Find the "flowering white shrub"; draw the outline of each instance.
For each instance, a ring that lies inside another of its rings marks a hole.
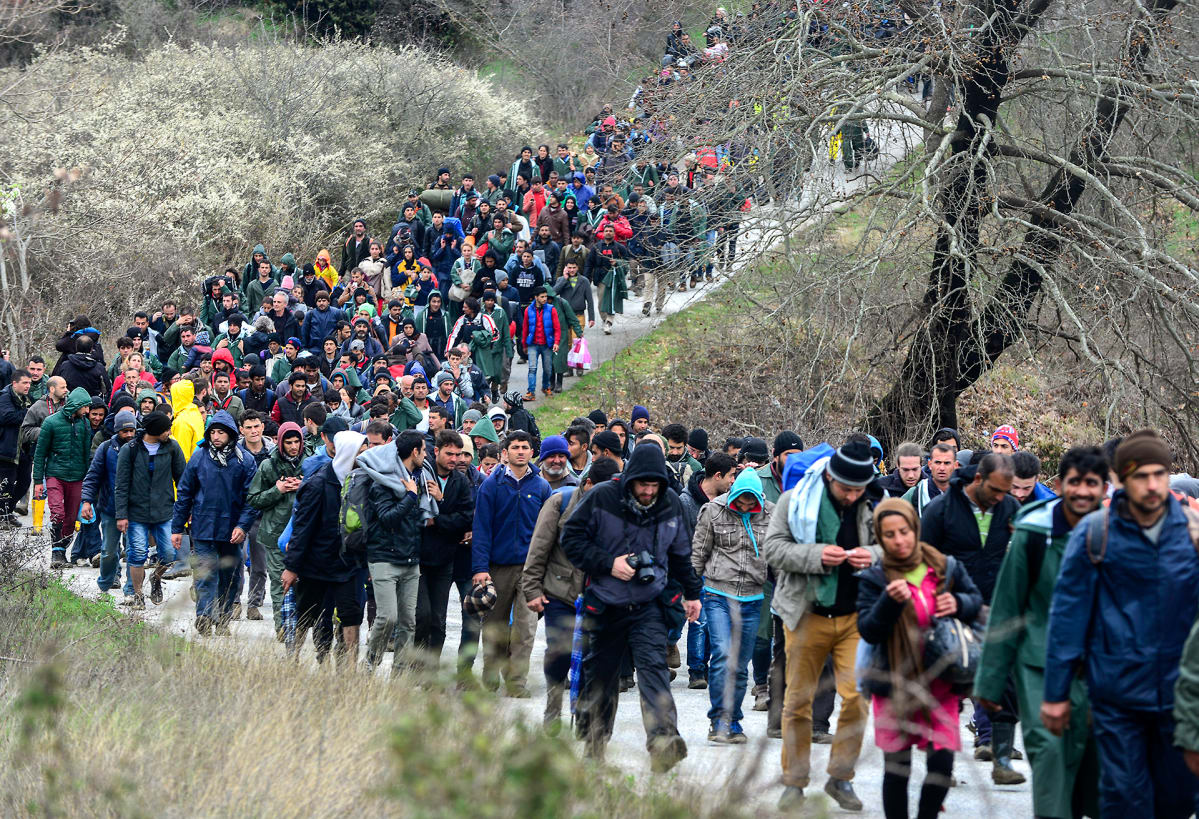
[[[33,286],[19,304],[11,289],[4,309],[20,311],[27,321],[41,309],[55,310],[55,328],[75,309],[101,314],[108,303],[126,322],[129,310],[186,285],[188,301],[199,292],[191,284],[232,264],[240,269],[254,244],[263,242],[273,258],[292,251],[302,265],[327,245],[334,253],[353,218],[366,215],[374,232],[388,230],[408,187],[425,185],[440,165],[487,174],[511,161],[516,149],[540,131],[523,103],[496,90],[470,72],[411,48],[396,50],[349,43],[308,46],[263,41],[236,46],[164,46],[135,61],[101,49],[50,53],[28,67],[17,92],[0,100],[11,112],[0,132],[0,182],[21,187],[28,207],[32,193],[48,191],[58,168],[81,168],[87,171],[26,229],[37,231],[27,250]],[[8,87],[17,76],[0,74],[0,88]],[[13,242],[0,240],[12,263]]]

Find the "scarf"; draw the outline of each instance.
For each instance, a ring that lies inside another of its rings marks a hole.
[[[824,457],[811,464],[792,492],[788,509],[788,524],[793,542],[801,544],[810,544],[814,543],[835,544],[841,523],[840,516],[828,495],[824,477],[829,457]],[[839,571],[831,571],[820,576],[818,582],[809,584],[815,602],[823,606],[832,606],[836,600]]]
[[[210,443],[207,448],[210,456],[217,463],[219,467],[224,468],[228,465],[229,459],[236,449],[236,441],[232,440],[226,446],[218,448]]]
[[[930,695],[923,665],[923,635],[915,612],[914,603],[908,602],[886,644],[891,677],[891,702],[894,713],[901,720],[920,710],[926,710],[935,704]],[[900,560],[885,549],[881,563],[887,583],[899,579],[905,579],[923,564],[931,568],[937,577],[936,593],[940,594],[946,590],[946,557],[932,546],[919,540],[919,521],[911,504],[899,498],[889,498],[878,504],[874,513],[875,540],[882,542],[879,532],[881,520],[887,515],[896,514],[903,516],[916,537],[915,547],[907,558]]]

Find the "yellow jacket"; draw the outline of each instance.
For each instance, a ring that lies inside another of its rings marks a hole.
[[[203,417],[199,409],[194,403],[194,386],[191,380],[184,378],[171,385],[171,401],[174,417],[171,429],[171,436],[179,445],[185,457],[189,459],[199,442],[203,439],[205,428]]]
[[[326,282],[330,294],[337,285],[339,281],[339,276],[338,272],[332,263],[331,255],[328,249],[322,248],[317,254],[314,266],[318,277]]]

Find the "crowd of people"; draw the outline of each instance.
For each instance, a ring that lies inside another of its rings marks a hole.
[[[686,757],[672,694],[686,639],[686,688],[708,691],[710,743],[745,744],[744,706],[767,712],[767,736],[782,739],[782,811],[801,807],[811,783],[811,744],[831,744],[824,790],[844,810],[864,807],[852,784],[870,713],[887,766],[880,799],[887,817],[907,817],[912,748],[926,751],[928,773],[918,796],[918,817],[938,816],[963,747],[960,712],[969,704],[974,759],[989,763],[996,785],[1020,784],[1014,734],[1020,725],[1033,774],[1033,814],[1044,817],[1192,814],[1199,784],[1199,645],[1182,653],[1199,605],[1199,527],[1193,479],[1171,475],[1173,453],[1152,430],[1064,452],[1049,489],[1039,460],[1009,424],[972,452],[954,429],[888,451],[864,432],[808,448],[793,430],[766,439],[730,437],[714,448],[707,430],[658,421],[645,406],[600,408],[544,432],[527,404],[556,391],[577,370],[568,355],[598,317],[606,333],[632,286],[648,316],[671,289],[697,286],[732,263],[745,195],[701,157],[690,155],[677,167],[648,163],[638,150],[653,138],[603,110],[582,149],[530,147],[479,185],[442,167],[427,188],[411,190],[396,222],[374,237],[366,219],[355,220],[336,260],[327,249],[303,266],[288,252],[276,264],[261,244],[246,262],[207,279],[194,302],[167,300],[156,313],[138,312],[107,354],[89,317],[76,315],[57,342],[54,367],[38,354],[0,369],[0,522],[13,528],[29,503],[48,505],[52,569],[91,563],[100,589],[134,611],[163,603],[165,580],[190,578],[198,635],[229,636],[231,620],[272,618],[278,641],[297,656],[311,634],[317,659],[374,673],[392,652],[391,673],[440,665],[451,604],[463,610],[455,668],[467,686],[482,644],[481,684],[510,697],[529,697],[530,654],[539,620],[545,620],[546,727],[555,728],[567,712],[588,756],[603,758],[621,693],[637,687],[654,771],[666,771]],[[528,389],[508,389],[512,360],[528,360]],[[688,41],[676,30],[668,47],[685,51]],[[717,24],[708,49],[726,39]]]

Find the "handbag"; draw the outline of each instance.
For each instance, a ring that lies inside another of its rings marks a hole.
[[[463,268],[460,274],[461,284],[452,284],[448,293],[450,300],[458,302],[463,302],[470,294],[470,289],[473,285],[475,274],[474,270],[468,270]]]
[[[981,637],[974,624],[968,624],[955,617],[935,618],[926,636],[923,657],[924,668],[930,679],[937,678],[949,683],[954,693],[963,696],[971,694],[981,655]],[[949,556],[946,574],[952,579],[955,558]]]

